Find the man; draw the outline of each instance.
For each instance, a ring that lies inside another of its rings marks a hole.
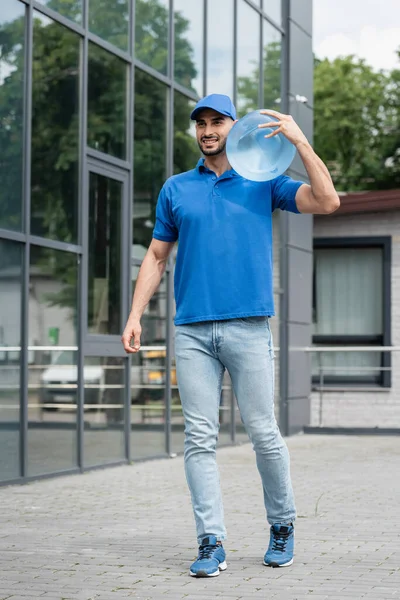
[[[291,116],[272,111],[262,111],[278,118],[270,137],[282,133],[295,145],[308,173],[310,186],[283,176],[267,182],[255,182],[244,179],[231,169],[226,154],[226,137],[236,121],[235,107],[227,96],[212,94],[198,102],[190,117],[196,121],[197,142],[204,156],[193,170],[169,178],[160,192],[152,241],[142,264],[135,288],[131,312],[122,337],[125,352],[139,352],[141,331],[140,320],[146,306],[159,285],[169,254],[179,237],[175,274],[176,324],[175,342],[177,377],[185,423],[185,470],[192,500],[199,547],[198,559],[190,566],[190,576],[216,576],[227,567],[222,542],[226,536],[216,456],[221,388],[225,368],[229,371],[242,419],[254,448],[263,487],[265,507],[270,528],[270,543],[264,557],[264,565],[276,567],[289,566],[293,561],[295,507],[290,475],[288,450],[281,436],[274,416],[273,349],[269,319],[274,313],[272,283],[272,211],[277,208],[297,213],[331,213],[339,207],[339,200],[326,167],[314,152],[304,135]]]

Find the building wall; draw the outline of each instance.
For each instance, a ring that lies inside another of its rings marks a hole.
[[[310,362],[308,354],[292,349],[296,347],[309,346],[311,339],[312,242],[312,215],[297,215],[282,212],[280,216],[281,272],[281,286],[284,292],[281,298],[280,357],[281,372],[280,379],[280,393],[281,397],[280,420],[281,429],[287,435],[301,431],[309,421],[310,405]],[[312,0],[305,0],[301,2],[287,2],[288,40],[287,54],[288,60],[285,87],[286,93],[284,110],[292,115],[304,132],[311,143],[313,139],[313,65],[306,59],[312,52]],[[307,181],[307,174],[300,158],[297,154],[287,174],[298,180]]]
[[[183,417],[174,379],[172,274],[174,261],[169,262],[163,282],[143,317],[142,353],[127,358],[119,341],[128,314],[138,269],[151,241],[158,193],[168,176],[194,168],[200,155],[189,115],[196,101],[209,92],[231,95],[240,115],[258,108],[282,108],[293,115],[312,140],[312,89],[311,0],[303,0],[301,10],[295,1],[207,0],[141,0],[118,2],[6,0],[0,14],[0,35],[9,41],[0,56],[0,121],[9,124],[0,130],[0,279],[4,287],[7,273],[15,273],[7,294],[16,302],[0,302],[0,326],[20,319],[19,326],[6,329],[0,344],[14,347],[13,354],[0,346],[0,480],[7,481],[69,469],[77,471],[96,465],[179,452],[183,449]],[[288,360],[287,347],[298,333],[296,301],[286,303],[281,325],[282,298],[291,296],[299,264],[305,277],[311,257],[311,218],[274,215],[276,317],[272,323],[276,346],[283,346],[275,365],[284,367],[277,383],[285,382],[284,405],[288,402],[287,374],[290,367],[290,398],[294,400],[302,383],[301,399],[306,398],[304,365]],[[72,407],[54,406],[56,413],[48,411],[43,399],[48,391],[31,385],[59,352],[64,343],[72,352],[74,384],[61,379],[53,400],[72,389]],[[121,410],[91,410],[90,368],[102,368],[111,387],[104,403],[119,403]],[[233,442],[239,417],[226,402],[219,442]],[[296,401],[290,428],[285,433],[296,431],[306,418],[308,407]],[[135,397],[158,404],[153,412],[128,405],[135,386]],[[309,317],[305,312],[300,326],[302,342],[308,337]],[[295,178],[305,178],[297,158],[290,173]],[[309,307],[310,275],[301,303]],[[63,448],[55,421],[65,424]],[[44,281],[42,293],[31,298],[38,280]],[[145,355],[144,346],[156,346],[158,356]],[[140,375],[140,383],[128,379],[133,367]],[[307,96],[306,105],[295,103],[298,94]],[[286,274],[282,279],[281,256]],[[96,422],[95,435],[89,429]]]
[[[353,392],[348,390],[324,392],[323,397],[322,425],[337,427],[400,427],[400,353],[392,352],[392,373],[391,388],[372,389],[368,391]],[[371,213],[337,216],[339,217],[314,217],[314,237],[329,237],[336,238],[345,237],[392,236],[391,295],[392,302],[391,311],[391,333],[393,346],[400,346],[400,212]],[[320,400],[319,393],[313,392],[311,398],[311,425],[319,425]]]

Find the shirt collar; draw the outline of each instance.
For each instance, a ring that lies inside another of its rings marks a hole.
[[[197,171],[200,173],[204,172],[205,173],[211,173],[215,175],[215,173],[206,167],[204,163],[205,163],[205,158],[200,158],[196,166]],[[236,176],[238,175],[236,171],[235,170],[231,168],[231,169],[227,171],[221,175],[221,178],[226,178]]]

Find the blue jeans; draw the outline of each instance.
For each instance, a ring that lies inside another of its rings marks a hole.
[[[218,540],[225,540],[226,534],[218,469],[216,461],[216,450],[219,428],[219,411],[222,381],[226,368],[229,372],[243,423],[255,450],[257,466],[261,476],[267,520],[270,524],[294,522],[296,514],[290,475],[289,454],[285,443],[280,434],[274,413],[274,355],[272,338],[268,317],[251,317],[224,321],[213,321],[177,326],[175,341],[177,376],[185,424],[185,472],[191,495],[199,544],[205,534],[214,534]]]

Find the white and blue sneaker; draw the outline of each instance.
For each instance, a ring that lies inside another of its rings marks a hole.
[[[268,549],[265,554],[263,562],[265,566],[276,567],[287,567],[293,564],[294,544],[294,529],[293,524],[282,524],[278,523],[271,526],[270,531],[270,540]]]
[[[197,560],[191,565],[189,573],[191,577],[211,577],[218,576],[220,572],[226,570],[227,566],[226,561],[226,555],[223,546],[217,543],[217,538],[213,535],[209,535],[203,538],[200,546]]]

